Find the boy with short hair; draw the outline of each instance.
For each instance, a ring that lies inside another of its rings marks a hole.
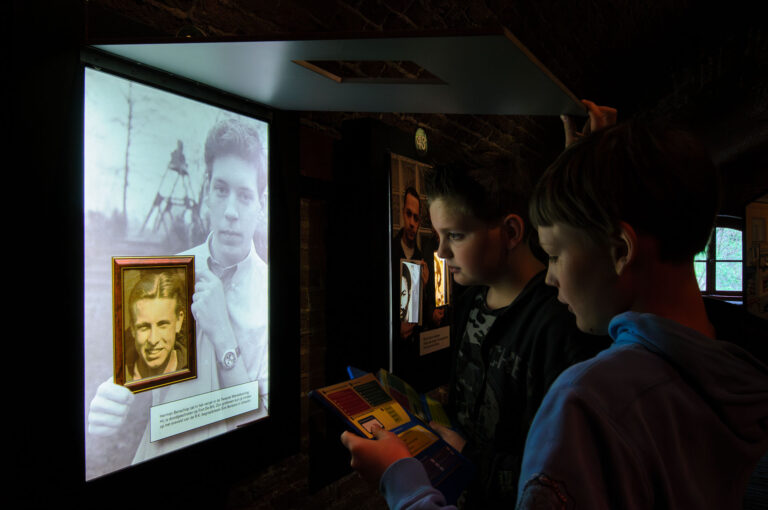
[[[692,262],[709,240],[718,205],[717,172],[704,147],[684,131],[661,124],[632,122],[612,128],[575,144],[550,167],[537,186],[531,203],[531,216],[550,259],[547,283],[558,288],[558,299],[570,305],[580,329],[611,334],[615,344],[594,358],[569,369],[553,384],[538,413],[528,438],[520,481],[520,508],[553,504],[593,508],[741,508],[748,477],[768,447],[768,367],[734,344],[716,340],[696,279]]]
[[[531,200],[531,216],[550,259],[546,282],[558,289],[558,300],[567,303],[582,331],[609,332],[615,343],[594,358],[569,368],[555,381],[543,401],[529,432],[520,477],[518,508],[740,508],[749,476],[768,446],[768,367],[738,346],[715,340],[715,329],[707,317],[692,265],[694,255],[703,249],[711,232],[718,201],[716,171],[704,148],[686,133],[660,125],[631,122],[596,133],[571,146],[544,174]],[[424,482],[417,463],[403,458],[403,447],[394,435],[380,432],[378,441],[353,442],[353,459],[362,473],[374,478],[390,465],[381,480],[382,490],[392,507],[445,508],[443,496]]]
[[[425,177],[425,187],[432,225],[440,238],[437,255],[443,259],[456,282],[468,287],[456,303],[454,364],[450,388],[449,412],[461,428],[459,433],[433,423],[435,430],[474,463],[478,471],[463,503],[465,508],[483,508],[509,507],[514,504],[525,438],[536,411],[550,384],[568,366],[593,356],[608,345],[608,339],[579,332],[568,309],[557,301],[555,291],[544,284],[544,265],[535,255],[535,234],[529,226],[527,210],[531,187],[531,170],[521,158],[513,164],[497,164],[471,171],[454,167],[437,168]]]

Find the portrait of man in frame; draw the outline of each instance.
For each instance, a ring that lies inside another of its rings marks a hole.
[[[450,276],[448,275],[447,266],[444,260],[437,256],[436,251],[433,255],[435,290],[435,307],[438,308],[448,305],[450,296],[448,288],[450,281]]]
[[[115,382],[137,392],[182,381],[196,377],[194,326],[190,309],[192,283],[194,279],[193,256],[148,258],[113,258],[114,276],[113,287],[116,312],[115,316],[114,377]]]

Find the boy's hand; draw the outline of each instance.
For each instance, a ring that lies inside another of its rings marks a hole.
[[[107,436],[115,434],[125,422],[135,395],[126,387],[114,384],[112,376],[98,387],[96,394],[91,402],[88,417],[88,430],[92,435]]]
[[[587,107],[589,117],[581,132],[576,130],[574,118],[566,115],[561,115],[565,133],[565,146],[567,147],[580,138],[587,135],[592,132],[598,131],[615,124],[617,117],[617,109],[610,107],[597,105],[591,101],[582,99],[582,103]]]
[[[378,485],[382,475],[391,464],[403,458],[412,457],[405,443],[395,434],[380,428],[375,434],[375,440],[360,437],[346,430],[341,436],[341,443],[351,452],[351,467],[360,473],[362,477],[370,483]]]
[[[190,308],[197,325],[198,331],[204,332],[213,345],[217,356],[221,356],[226,350],[238,344],[234,334],[229,317],[226,299],[222,282],[213,272],[201,267],[196,273],[196,280],[192,303]]]
[[[459,452],[461,452],[466,444],[466,439],[462,437],[459,433],[432,420],[429,424],[432,429],[446,442]]]
[[[196,271],[196,280],[191,309],[199,328],[203,329],[208,335],[223,327],[229,323],[228,312],[226,306],[226,298],[221,280],[209,270],[202,268]]]

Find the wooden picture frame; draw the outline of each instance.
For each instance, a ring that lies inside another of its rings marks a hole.
[[[195,325],[191,312],[191,305],[195,282],[194,265],[194,256],[165,256],[161,257],[112,257],[113,324],[114,328],[113,340],[114,382],[126,387],[135,393],[180,382],[197,377]]]

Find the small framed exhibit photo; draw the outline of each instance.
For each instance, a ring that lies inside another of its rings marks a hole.
[[[193,256],[167,256],[163,257],[112,257],[112,282],[114,317],[113,351],[114,355],[114,382],[135,392],[139,392],[197,377],[194,321],[191,314],[191,300],[195,281]]]
[[[424,266],[424,262],[415,260],[401,259],[400,264],[400,321],[404,322],[421,324],[421,300],[422,278]]]
[[[435,252],[433,258],[434,267],[435,299],[435,307],[439,308],[450,304],[450,292],[449,288],[450,280],[447,265],[444,259],[438,257],[437,252]]]

